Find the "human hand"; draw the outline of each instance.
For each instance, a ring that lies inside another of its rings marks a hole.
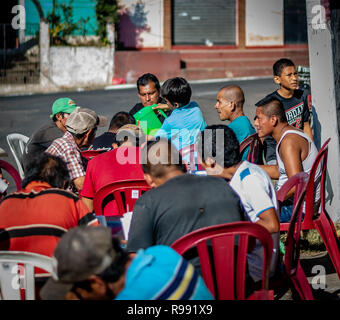
[[[158,106],[151,108],[154,110],[156,109],[167,110],[171,108],[166,104],[159,103],[159,104],[156,105]]]

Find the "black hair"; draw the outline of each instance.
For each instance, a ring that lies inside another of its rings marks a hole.
[[[105,281],[113,283],[117,281],[124,273],[126,269],[126,264],[130,259],[128,252],[121,247],[119,239],[116,237],[112,237],[112,245],[113,249],[116,253],[116,255],[111,265],[98,275],[100,277]]]
[[[142,132],[141,136],[140,134],[137,134],[137,132],[131,129],[126,128],[121,130],[116,134],[114,143],[115,142],[118,146],[120,146],[125,142],[129,140],[131,143],[132,141],[133,146],[141,146],[145,141],[146,137]]]
[[[281,76],[282,72],[285,67],[289,67],[291,66],[295,67],[295,65],[293,61],[289,59],[285,58],[283,58],[276,61],[273,66],[273,75],[276,76]]]
[[[58,113],[54,114],[52,118],[53,122],[54,122],[58,121],[57,116],[57,115],[61,115],[63,119],[65,112],[60,112]]]
[[[267,117],[276,116],[280,121],[281,122],[287,122],[286,113],[283,106],[282,102],[277,98],[272,96],[266,96],[266,97],[262,99],[255,104],[257,107],[261,107],[263,112]]]
[[[187,105],[190,101],[191,96],[192,92],[191,88],[189,84],[185,79],[180,77],[176,77],[176,78],[169,79],[165,81],[161,88],[161,96],[167,99],[173,106],[176,102],[177,103],[181,106]]]
[[[146,146],[142,149],[142,166],[143,172],[152,176],[156,178],[160,178],[165,176],[168,171],[175,169],[179,170],[185,173],[186,169],[181,156],[179,152],[169,140],[162,138],[158,137],[156,141],[148,141]],[[159,161],[155,163],[155,159],[151,156],[151,148],[162,142],[167,142],[167,158],[161,159],[161,152],[160,148],[152,149],[156,153],[155,157],[159,156]]]
[[[124,125],[129,124],[135,124],[136,122],[133,116],[132,117],[129,113],[122,111],[117,113],[113,116],[109,125],[109,130],[111,130],[118,129]]]
[[[160,91],[160,84],[158,78],[154,75],[150,73],[145,73],[147,74],[144,74],[140,77],[138,78],[137,83],[137,89],[139,93],[139,87],[142,86],[146,86],[149,82],[153,82],[155,85],[155,89],[156,87],[157,91]]]
[[[46,153],[42,153],[37,155],[30,159],[28,163],[26,172],[25,177],[22,182],[22,188],[25,188],[30,182],[35,181],[39,181],[46,182],[55,188],[65,188],[67,183],[70,181],[69,172],[66,163],[60,158]]]
[[[225,125],[211,125],[206,127],[204,131],[201,132],[198,143],[198,150],[203,161],[210,157],[216,161],[216,163],[225,168],[228,168],[235,165],[241,161],[241,157],[239,147],[239,143],[237,139],[235,134],[232,129]]]

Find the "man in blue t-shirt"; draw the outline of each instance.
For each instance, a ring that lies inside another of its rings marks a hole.
[[[225,86],[219,90],[217,97],[217,102],[215,105],[215,109],[217,110],[220,120],[229,120],[230,124],[227,126],[232,129],[236,136],[239,143],[240,143],[246,138],[256,132],[249,120],[245,115],[243,111],[243,107],[245,100],[243,91],[240,87],[235,85]],[[242,161],[247,160],[248,152],[249,146],[242,156]]]

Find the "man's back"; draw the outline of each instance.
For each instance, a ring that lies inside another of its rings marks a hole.
[[[8,235],[10,240],[8,250],[26,251],[51,256],[61,236],[70,229],[79,225],[98,224],[95,216],[91,213],[77,196],[65,190],[53,188],[46,182],[41,182],[33,181],[26,186],[23,190],[7,196],[0,205],[0,226],[6,230],[2,236]]]
[[[23,153],[23,158],[22,160],[25,171],[28,168],[26,168],[30,158],[34,157],[34,156],[43,152],[49,147],[54,140],[59,138],[63,136],[63,131],[58,128],[55,122],[51,121],[43,126],[31,136],[28,142],[27,147],[27,151]]]
[[[231,188],[226,181],[220,178],[212,177],[202,177],[188,174],[184,174],[171,179],[162,185],[145,193],[135,204],[131,227],[129,232],[128,247],[128,251],[135,251],[141,248],[146,248],[152,245],[159,244],[170,245],[177,239],[190,232],[200,228],[213,225],[245,220],[244,212],[238,196]]]

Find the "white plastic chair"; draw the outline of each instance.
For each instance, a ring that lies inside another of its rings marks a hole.
[[[16,162],[21,179],[25,178],[24,177],[24,172],[22,164],[22,156],[25,151],[26,146],[30,138],[26,136],[18,133],[13,133],[8,135],[7,135],[6,139],[12,153]]]
[[[25,300],[35,300],[35,282],[34,267],[40,268],[46,271],[50,274],[52,273],[52,258],[42,255],[28,252],[14,251],[0,251],[0,300],[21,300],[20,288],[25,288]]]

